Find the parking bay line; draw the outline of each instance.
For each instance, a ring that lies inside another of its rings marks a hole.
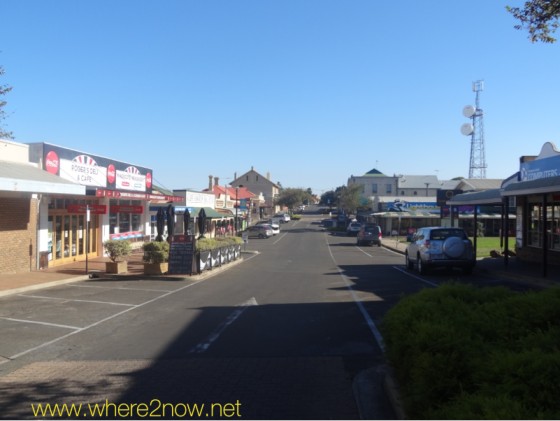
[[[0,364],[16,359],[22,356],[40,349],[60,341],[76,334],[90,329],[129,312],[130,311],[144,306],[150,304],[175,293],[182,291],[208,279],[209,278],[204,278],[176,290],[168,292],[138,305],[134,305],[112,315],[97,321],[87,326],[80,328],[61,336],[28,349],[11,356],[5,361],[0,361]]]

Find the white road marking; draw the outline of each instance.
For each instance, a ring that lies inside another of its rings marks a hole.
[[[438,287],[440,285],[439,284],[429,281],[406,270],[401,267],[397,266],[393,266],[393,268],[411,277],[429,285],[434,287]]]
[[[229,326],[237,320],[246,309],[250,306],[259,305],[254,297],[243,303],[238,305],[236,310],[231,313],[207,338],[205,341],[198,344],[190,350],[190,353],[202,353],[206,351],[220,336]]]
[[[134,304],[130,304],[113,302],[93,300],[85,300],[69,298],[53,297],[46,296],[34,295],[19,294],[19,296],[29,298],[55,300],[67,302],[81,302],[88,303],[103,304],[119,306],[135,306]]]
[[[353,288],[351,283],[340,268],[335,259],[326,235],[325,233],[325,240],[332,260],[337,267],[338,273],[343,280],[352,297],[353,301],[355,302],[358,307],[370,330],[380,349],[384,352],[385,350],[385,345],[384,340],[380,332],[375,323],[365,308],[361,300],[357,296]]]
[[[0,319],[5,320],[22,323],[38,324],[53,327],[64,328],[68,329],[77,330],[81,327],[65,325],[52,323],[37,321],[21,319],[17,319],[5,317],[0,317]]]

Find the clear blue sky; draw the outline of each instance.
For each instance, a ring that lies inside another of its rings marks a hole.
[[[560,44],[530,44],[526,32],[513,29],[516,22],[504,6],[520,6],[524,1],[503,0],[444,1],[318,0],[102,0],[0,0],[0,63],[6,72],[0,83],[14,87],[7,99],[5,128],[13,132],[18,142],[46,142],[154,169],[155,182],[168,188],[206,188],[210,173],[227,183],[252,168],[287,187],[310,187],[318,194],[346,183],[349,175],[361,175],[375,167],[385,174],[436,175],[442,180],[469,174],[470,138],[460,134],[463,106],[475,103],[472,82],[483,78],[486,87],[481,95],[486,143],[487,178],[506,178],[518,170],[519,156],[538,154],[543,143],[551,141],[560,146]]]

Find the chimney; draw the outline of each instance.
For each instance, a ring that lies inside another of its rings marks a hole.
[[[219,186],[219,177],[214,177],[215,186]]]
[[[213,182],[212,184],[213,176],[211,175],[209,175],[209,182],[208,187],[209,191],[213,191]]]
[[[270,172],[267,172],[266,178],[269,180],[270,180]]]

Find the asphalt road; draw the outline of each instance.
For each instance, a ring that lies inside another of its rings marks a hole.
[[[31,403],[81,403],[106,402],[121,406],[124,415],[140,418],[138,413],[128,413],[132,405],[144,404],[154,416],[191,418],[187,413],[192,404],[206,405],[194,418],[296,419],[358,419],[363,412],[365,399],[368,415],[383,419],[395,417],[381,389],[384,364],[382,353],[383,343],[378,327],[386,311],[403,296],[449,279],[448,275],[427,279],[405,271],[402,256],[382,247],[356,247],[354,238],[329,234],[318,226],[321,215],[307,215],[301,220],[283,224],[279,235],[266,240],[251,240],[246,248],[260,253],[245,255],[242,263],[197,282],[190,280],[93,280],[7,297],[0,300],[0,418],[33,418]],[[366,371],[380,374],[368,377],[371,384],[365,389],[356,388],[355,379]],[[77,417],[86,418],[92,416],[84,411]],[[117,418],[118,414],[107,412],[106,417]]]

